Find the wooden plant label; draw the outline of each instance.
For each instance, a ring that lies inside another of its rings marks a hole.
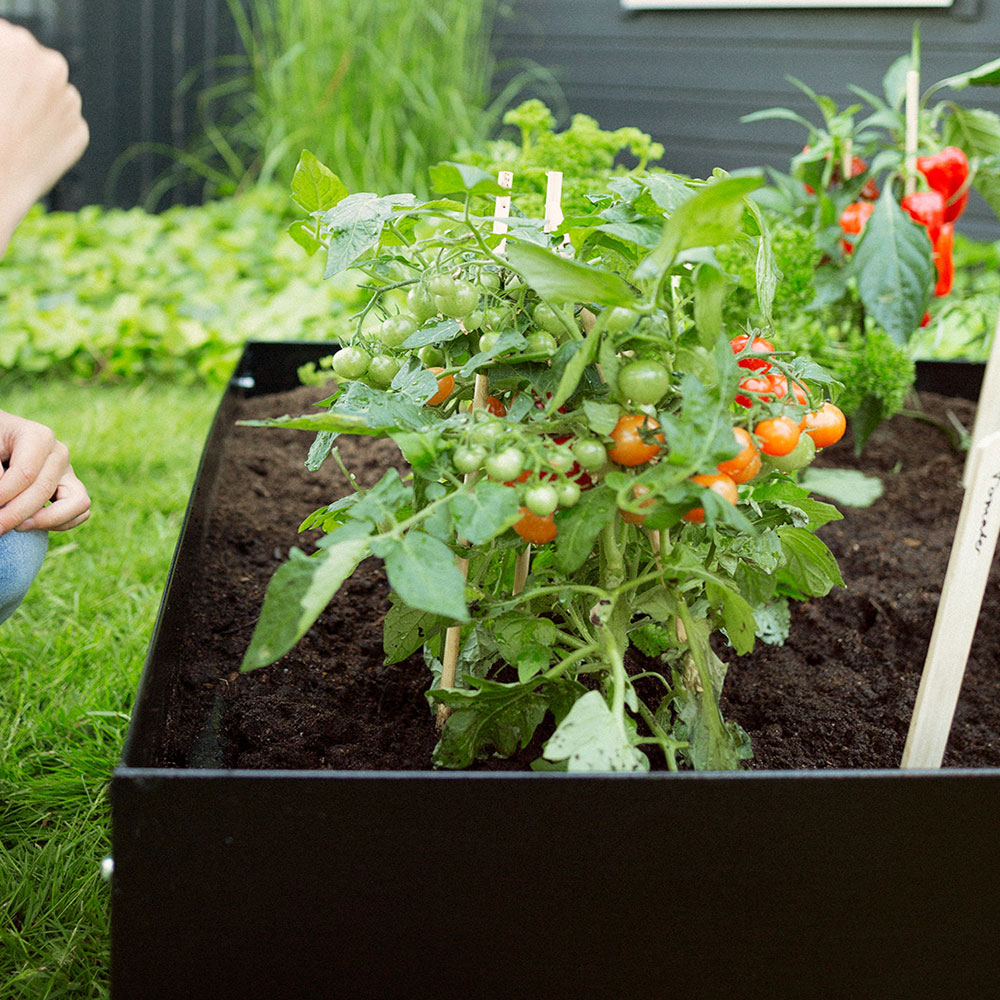
[[[980,405],[978,406],[972,432],[970,448],[965,467],[963,482],[967,490],[972,482],[972,456],[978,443],[995,431],[1000,430],[1000,316],[998,316],[991,349],[984,373],[983,383],[980,392]]]
[[[937,768],[941,766],[1000,530],[1000,428],[986,435],[974,445],[969,457],[969,485],[965,493],[936,618],[901,764],[902,768]],[[997,400],[983,392],[980,407],[986,406],[988,400]]]

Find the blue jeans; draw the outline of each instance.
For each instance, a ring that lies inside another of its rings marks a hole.
[[[48,546],[48,531],[37,530],[25,532],[10,530],[0,536],[0,622],[5,621],[20,604],[42,564]]]

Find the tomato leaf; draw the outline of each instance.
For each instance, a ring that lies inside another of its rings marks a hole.
[[[622,718],[611,711],[600,691],[591,690],[579,698],[545,745],[543,756],[550,761],[566,761],[569,772],[644,771],[649,769],[649,759],[630,742]]]
[[[561,370],[556,389],[546,408],[546,413],[550,415],[555,413],[576,391],[587,367],[592,363],[597,355],[601,338],[594,333],[580,341],[571,341],[561,346],[556,353],[552,365],[555,372]]]
[[[268,586],[258,622],[240,668],[245,671],[268,665],[290,650],[302,637],[323,611],[344,582],[369,553],[369,526],[354,522],[338,529],[324,538],[324,546],[308,557],[300,548],[292,547],[289,559],[276,570]]]
[[[427,345],[436,345],[452,341],[464,332],[458,322],[453,319],[444,319],[430,322],[421,327],[403,342],[402,348],[409,350],[414,350]]]
[[[732,588],[711,581],[706,584],[706,594],[710,604],[719,606],[728,639],[738,655],[743,655],[752,651],[755,643],[756,625],[753,609],[739,592]]]
[[[603,306],[630,305],[634,300],[634,293],[627,283],[617,274],[560,256],[556,251],[518,240],[508,245],[507,256],[512,266],[524,276],[526,282],[543,298],[553,304],[588,302]]]
[[[369,250],[377,245],[385,225],[399,207],[410,207],[417,204],[412,194],[402,194],[383,197],[367,192],[347,196],[321,215],[324,231],[329,237],[328,255],[323,277],[329,278],[351,267]]]
[[[410,607],[393,592],[389,593],[391,605],[384,619],[383,632],[383,646],[386,664],[393,664],[405,659],[446,628],[449,624],[449,620],[439,615]]]
[[[500,534],[519,520],[517,492],[498,483],[484,481],[477,484],[474,492],[459,491],[452,495],[449,505],[458,536],[475,545],[483,544]]]
[[[803,488],[830,498],[841,505],[853,507],[869,507],[884,494],[884,485],[881,479],[873,476],[868,476],[858,470],[826,468],[813,466],[801,472],[799,481]]]
[[[390,536],[373,539],[371,552],[384,560],[389,584],[410,608],[431,612],[463,623],[469,620],[465,599],[465,579],[456,566],[454,554],[444,543],[421,531],[411,530],[399,538]]]
[[[497,197],[510,195],[510,190],[501,186],[493,175],[478,167],[466,164],[451,162],[441,162],[430,168],[429,174],[432,190],[441,195],[448,195],[460,192],[471,195],[479,195]]]
[[[294,200],[304,212],[310,214],[327,211],[339,203],[348,193],[347,187],[336,174],[327,167],[309,150],[303,150],[293,175],[291,185],[291,193]]]
[[[576,505],[560,513],[558,520],[559,533],[556,540],[556,566],[562,574],[571,574],[581,567],[589,556],[602,529],[616,513],[615,493],[604,485],[584,492]]]
[[[662,278],[681,250],[696,247],[721,245],[730,241],[738,231],[745,209],[744,199],[750,192],[763,184],[764,178],[760,172],[741,176],[732,176],[707,184],[689,199],[680,204],[668,218],[659,244],[637,267],[634,274],[635,279]]]
[[[452,709],[433,754],[434,764],[439,767],[458,769],[467,767],[486,749],[491,747],[505,757],[528,744],[545,715],[547,704],[545,696],[536,691],[533,683],[506,684],[466,675],[467,688],[433,689],[428,694],[437,702],[449,705]]]
[[[808,529],[785,525],[777,528],[783,551],[783,566],[778,570],[782,585],[790,588],[794,593],[809,596],[824,596],[835,586],[845,585],[835,559],[825,544]]]
[[[897,343],[904,343],[917,330],[932,293],[935,273],[926,229],[913,222],[899,206],[887,185],[878,201],[852,254],[849,267],[857,282],[859,295],[867,311]]]

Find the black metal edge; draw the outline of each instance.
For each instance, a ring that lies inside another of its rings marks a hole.
[[[298,386],[297,368],[337,349],[337,345],[303,341],[287,342],[248,341],[217,406],[199,461],[192,490],[172,557],[146,657],[139,681],[121,757],[121,766],[144,766],[140,749],[144,734],[152,732],[163,721],[175,671],[155,670],[154,658],[171,660],[171,651],[177,648],[184,628],[183,594],[175,594],[174,580],[192,575],[195,567],[186,564],[193,556],[185,555],[198,547],[185,545],[200,530],[215,487],[223,443],[233,422],[237,400],[243,397],[287,390]]]
[[[978,402],[985,370],[985,363],[959,360],[949,361],[919,360],[915,363],[916,369],[915,388],[919,391],[933,392]]]

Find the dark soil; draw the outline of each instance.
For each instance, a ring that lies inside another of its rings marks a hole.
[[[315,535],[298,535],[297,527],[308,513],[346,492],[346,483],[331,461],[312,474],[302,466],[310,438],[301,432],[232,427],[211,511],[201,536],[203,552],[196,592],[174,595],[185,602],[187,630],[161,761],[166,766],[219,766],[245,768],[427,769],[436,737],[424,692],[429,677],[419,655],[392,667],[381,664],[381,621],[388,607],[385,581],[377,561],[366,561],[298,647],[274,665],[242,676],[238,672],[268,581],[293,544],[309,551]],[[820,532],[838,559],[847,588],[794,607],[790,640],[780,648],[759,643],[753,654],[731,659],[722,710],[751,734],[757,769],[898,767],[932,628],[962,497],[960,482],[963,457],[937,425],[899,416],[879,430],[858,459],[848,438],[821,455],[820,463],[861,469],[884,480],[885,496],[869,509],[843,509],[844,517]],[[1000,635],[994,626],[1000,611],[1000,564],[994,565],[944,765],[1000,767]],[[392,443],[344,437],[340,448],[363,484],[374,483],[399,455]],[[279,396],[261,396],[243,401],[241,419],[305,412],[320,394],[305,387]],[[949,413],[971,428],[973,404],[926,393],[918,401],[928,417],[944,425]],[[488,766],[517,767],[524,762],[496,762]]]

